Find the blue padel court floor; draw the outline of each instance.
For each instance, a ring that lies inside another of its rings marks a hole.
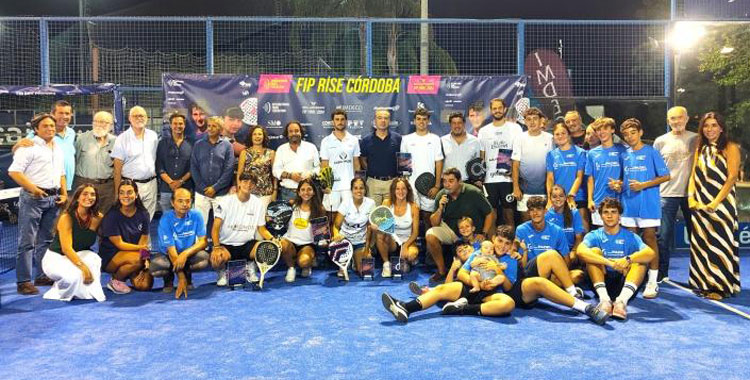
[[[313,271],[313,276],[290,285],[283,282],[284,271],[271,271],[264,291],[217,289],[213,272],[195,273],[195,288],[186,300],[173,300],[173,296],[159,291],[117,296],[106,290],[107,302],[75,301],[68,303],[15,295],[15,272],[0,275],[2,302],[0,312],[0,366],[3,378],[12,379],[241,378],[264,379],[435,379],[444,378],[521,379],[747,379],[750,375],[750,320],[741,314],[750,314],[750,258],[742,257],[743,293],[722,303],[734,311],[695,296],[671,284],[662,283],[659,298],[648,302],[639,295],[630,303],[628,322],[610,320],[603,328],[588,321],[586,317],[543,301],[533,310],[515,310],[511,316],[502,318],[442,316],[438,307],[413,316],[406,325],[397,322],[381,306],[381,293],[386,291],[399,298],[409,300],[408,280],[426,281],[429,271],[419,267],[401,281],[387,280],[362,281],[354,276],[349,284],[339,280],[332,271]],[[686,282],[688,259],[682,256],[673,258],[671,276],[674,282]]]

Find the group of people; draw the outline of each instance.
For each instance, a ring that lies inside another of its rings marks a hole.
[[[627,303],[645,280],[644,298],[657,297],[659,281],[668,276],[677,208],[692,222],[690,284],[701,295],[716,299],[740,292],[736,202],[733,190],[739,168],[739,147],[729,140],[722,118],[714,113],[704,114],[696,134],[685,129],[689,116],[683,107],[670,108],[666,119],[671,129],[651,146],[642,143],[643,127],[638,119],[627,119],[618,126],[624,144],[615,141],[616,121],[602,116],[584,129],[580,113],[571,110],[547,132],[542,111],[532,107],[523,114],[525,128],[506,118],[507,108],[502,98],[490,101],[491,124],[467,127],[462,112],[449,114],[450,133],[441,137],[430,132],[430,112],[422,107],[414,112],[414,132],[403,136],[390,129],[390,111],[377,108],[371,132],[360,139],[347,131],[348,115],[338,108],[331,113],[332,132],[317,146],[304,140],[305,128],[299,121],[288,121],[282,133],[287,142],[272,151],[265,127],[243,125],[240,108],[228,108],[222,117],[207,117],[197,104],[190,107],[190,117],[196,128],[195,137],[185,134],[186,114],[169,114],[169,131],[161,136],[146,127],[149,117],[141,106],[129,110],[130,127],[118,136],[111,134],[112,114],[96,112],[92,130],[78,135],[69,127],[73,107],[65,101],[56,102],[51,113],[37,116],[30,122],[34,131],[16,145],[9,175],[20,185],[17,287],[19,294],[38,294],[37,286],[52,285],[43,297],[70,301],[73,297],[105,299],[99,279],[101,269],[112,276],[106,287],[117,294],[138,290],[151,289],[154,276],[164,278],[164,289],[184,297],[192,287],[192,272],[211,267],[218,272],[217,286],[227,285],[226,262],[235,259],[247,259],[247,279],[256,282],[255,249],[260,240],[275,240],[281,248],[288,283],[311,275],[319,249],[315,243],[311,220],[326,216],[332,223],[332,240],[349,239],[355,250],[354,268],[361,272],[361,260],[376,251],[382,262],[380,276],[392,276],[391,255],[416,264],[421,241],[436,267],[430,286],[409,285],[419,298],[406,303],[383,294],[383,303],[400,320],[439,301],[448,301],[443,312],[491,315],[508,314],[515,306],[530,307],[539,296],[580,311],[601,324],[609,316],[627,318]],[[276,199],[292,204],[292,215],[282,237],[266,227],[266,208]],[[395,227],[393,234],[382,232],[368,222],[369,213],[380,204],[392,209]],[[583,302],[579,284],[588,277],[600,302],[595,306]],[[334,181],[329,190],[319,187],[313,179],[324,167],[331,167]],[[478,158],[485,164],[485,177],[468,179],[467,163]],[[436,180],[426,192],[415,191],[418,176],[431,172]],[[149,226],[159,204],[158,242],[149,242]],[[411,171],[400,172],[397,153],[410,153]],[[31,282],[34,264],[43,268]]]

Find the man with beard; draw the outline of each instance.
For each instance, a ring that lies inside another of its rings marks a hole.
[[[334,181],[331,192],[324,196],[323,203],[325,209],[332,213],[336,211],[341,203],[352,197],[350,185],[356,171],[360,169],[359,157],[360,151],[358,139],[346,131],[348,118],[346,112],[341,109],[337,109],[332,112],[331,117],[333,130],[331,134],[327,136],[321,141],[320,150],[321,168],[332,167]]]
[[[97,191],[99,211],[105,215],[114,202],[113,171],[113,161],[110,154],[114,146],[116,137],[110,132],[113,125],[113,115],[106,111],[101,111],[94,114],[91,130],[81,134],[75,141],[76,156],[75,175],[73,189],[85,183],[92,183]]]
[[[462,179],[468,178],[468,174],[466,170],[466,165],[469,160],[480,157],[481,144],[475,136],[466,132],[464,115],[460,112],[455,112],[450,114],[448,119],[451,129],[450,133],[441,137],[441,142],[444,155],[445,156],[444,163],[444,168],[457,168],[461,174]]]
[[[192,123],[191,127],[187,132],[186,130],[186,135],[193,139],[190,141],[194,141],[201,138],[205,135],[207,127],[206,121],[207,117],[206,111],[197,103],[191,103],[188,109],[189,110]]]
[[[158,136],[156,132],[147,128],[148,117],[145,109],[140,106],[134,106],[129,113],[129,120],[132,126],[116,138],[114,146],[110,155],[113,159],[114,169],[114,189],[118,189],[122,179],[131,179],[137,184],[138,192],[143,203],[152,219],[156,210],[157,198],[157,186],[155,165]]]
[[[310,177],[314,174],[319,172],[320,166],[318,151],[315,145],[307,141],[303,141],[303,137],[305,132],[304,128],[299,121],[290,121],[286,125],[282,134],[287,138],[288,142],[279,146],[276,152],[272,170],[273,176],[280,180],[280,185],[279,200],[288,201],[295,198],[299,182]]]
[[[507,108],[503,99],[497,98],[490,101],[490,108],[493,119],[492,123],[488,124],[479,131],[478,137],[483,146],[480,154],[486,165],[486,174],[484,184],[491,206],[496,209],[498,223],[510,225],[514,225],[514,211],[517,203],[513,195],[513,183],[511,178],[513,145],[516,138],[524,132],[518,124],[506,119]]]
[[[159,142],[157,149],[156,170],[160,180],[158,185],[159,189],[160,197],[159,201],[161,210],[165,212],[172,209],[172,193],[179,188],[183,188],[192,192],[193,187],[192,185],[190,169],[190,162],[192,150],[192,144],[186,140],[184,132],[186,117],[178,113],[173,113],[169,118],[171,132],[169,136],[162,138]]]
[[[76,133],[69,125],[72,119],[73,112],[72,105],[68,102],[64,100],[60,100],[54,103],[51,114],[56,120],[56,133],[54,137],[55,142],[62,151],[64,156],[64,165],[68,192],[72,189],[76,161],[75,157],[76,151],[75,145]],[[16,149],[24,147],[33,147],[35,134],[32,130],[26,137],[15,144],[11,151],[15,153]]]
[[[572,144],[579,147],[583,147],[584,141],[585,143],[586,132],[583,126],[582,120],[579,112],[575,110],[567,112],[564,117],[564,124],[568,127],[570,134]]]

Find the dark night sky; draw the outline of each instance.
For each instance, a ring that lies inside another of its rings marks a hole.
[[[481,18],[485,19],[508,18],[541,19],[633,19],[639,17],[638,9],[643,8],[644,0],[619,0],[615,2],[603,0],[530,0],[519,1],[477,0],[462,1],[449,0],[430,0],[430,17],[441,18]],[[274,16],[274,0],[239,1],[235,0],[215,0],[207,1],[185,0],[86,0],[89,16],[111,15],[134,16],[204,16],[208,15],[221,16]],[[33,1],[4,1],[0,6],[0,16],[78,16],[78,0],[35,0]],[[668,0],[650,0],[654,3],[663,2],[662,9],[668,9]]]

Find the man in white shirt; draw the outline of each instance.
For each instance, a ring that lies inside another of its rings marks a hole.
[[[514,211],[516,207],[516,201],[513,196],[512,175],[512,162],[513,144],[517,136],[524,132],[519,124],[506,120],[507,109],[503,99],[497,98],[490,101],[490,110],[494,121],[479,130],[478,137],[482,145],[482,149],[480,154],[486,165],[486,174],[484,184],[491,205],[496,211],[496,219],[499,224],[515,225],[514,220]]]
[[[428,110],[424,108],[419,108],[415,111],[414,122],[416,130],[413,133],[403,136],[400,149],[400,153],[410,153],[412,161],[412,172],[409,178],[409,182],[414,190],[415,201],[418,205],[421,211],[422,220],[429,221],[429,216],[436,208],[434,197],[440,189],[441,183],[441,177],[443,166],[443,157],[440,139],[437,135],[429,132],[429,119],[430,115]],[[426,196],[419,193],[416,189],[415,183],[418,176],[427,172],[432,173],[435,177],[434,185],[429,190]]]
[[[289,121],[285,127],[283,133],[288,142],[280,146],[275,153],[275,158],[272,169],[272,173],[280,182],[279,200],[289,200],[294,199],[299,182],[319,172],[320,168],[320,162],[317,148],[313,144],[302,140],[305,133],[304,127],[297,121]]]
[[[157,200],[157,186],[155,166],[158,141],[157,133],[147,128],[148,117],[145,109],[140,106],[134,106],[129,112],[130,128],[119,135],[116,139],[111,154],[114,166],[113,175],[114,179],[115,199],[117,199],[117,193],[121,179],[131,179],[137,184],[139,196],[152,219],[156,210]]]
[[[530,220],[526,204],[529,198],[533,196],[546,197],[546,156],[554,147],[552,136],[550,133],[543,131],[544,125],[542,120],[544,116],[539,108],[533,107],[524,112],[524,120],[528,130],[517,137],[513,145],[512,160],[513,195],[517,202],[517,209],[521,214],[522,221]]]
[[[256,196],[250,193],[257,180],[252,173],[242,173],[239,177],[236,193],[228,195],[219,199],[214,209],[214,219],[211,233],[213,241],[213,248],[210,259],[213,268],[218,271],[217,286],[227,286],[226,269],[226,263],[230,260],[248,260],[247,269],[247,279],[250,283],[258,281],[254,259],[257,244],[256,231],[263,239],[270,240],[274,238],[265,227],[265,208],[262,201]]]
[[[34,146],[17,150],[8,169],[9,176],[22,187],[18,204],[18,236],[16,269],[17,283],[17,293],[24,295],[33,295],[39,292],[35,285],[42,286],[52,285],[52,281],[42,273],[40,266],[43,257],[52,241],[55,228],[54,223],[58,214],[58,207],[67,201],[67,190],[64,166],[64,155],[62,149],[54,140],[56,133],[56,120],[49,114],[44,114],[32,119],[31,125],[36,135],[32,139]],[[37,275],[33,285],[31,282],[32,273],[35,267]]]
[[[689,235],[690,227],[690,213],[687,200],[687,185],[691,174],[693,159],[698,141],[698,135],[691,131],[686,130],[688,119],[688,113],[686,107],[678,106],[669,109],[667,113],[667,122],[671,130],[655,139],[653,146],[662,156],[670,172],[670,181],[660,184],[660,192],[662,212],[658,238],[659,264],[658,281],[668,277],[669,263],[671,253],[674,249],[674,227],[678,208],[681,209]]]
[[[444,157],[443,168],[456,168],[460,171],[462,180],[469,178],[468,174],[466,170],[466,165],[469,160],[480,157],[481,145],[478,138],[468,133],[465,128],[465,116],[460,112],[455,112],[450,114],[448,119],[451,129],[450,133],[441,137],[441,141]]]
[[[333,172],[334,182],[330,193],[324,196],[323,203],[326,210],[331,214],[337,211],[340,204],[352,197],[350,187],[355,171],[360,170],[360,150],[358,138],[346,131],[348,119],[346,112],[341,109],[335,109],[331,115],[333,132],[321,140],[320,149],[321,169],[330,166]],[[331,220],[333,215],[328,215]]]

